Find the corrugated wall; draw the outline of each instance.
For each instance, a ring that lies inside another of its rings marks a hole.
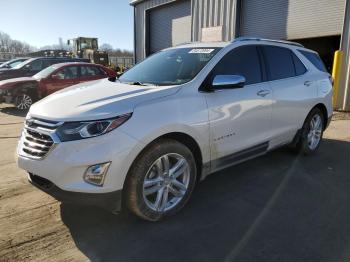
[[[229,41],[234,38],[236,30],[236,6],[237,0],[192,0],[192,41],[201,41],[201,32],[203,27],[210,27],[223,26],[223,41]],[[145,58],[145,30],[146,18],[145,16],[146,10],[165,4],[176,1],[177,0],[147,0],[136,4],[135,9],[135,57],[137,62]]]
[[[143,59],[145,58],[145,25],[146,25],[145,18],[146,20],[145,14],[146,10],[152,8],[168,3],[176,1],[174,0],[148,0],[137,4],[135,7],[135,20],[134,22],[135,26],[134,30],[135,30],[134,34],[135,40],[135,56],[136,62],[138,62]]]
[[[266,0],[262,1],[252,0],[242,0],[242,27],[241,34],[246,35],[270,38],[291,39],[295,39],[315,37],[340,34],[342,29],[345,4],[345,0],[305,0],[301,1],[291,0]]]
[[[236,27],[236,0],[192,0],[192,41],[201,41],[201,34],[202,28],[206,27],[210,27],[223,26],[223,41],[229,41],[233,39],[235,35]]]

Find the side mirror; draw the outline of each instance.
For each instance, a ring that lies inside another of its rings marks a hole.
[[[246,81],[244,76],[238,75],[216,75],[213,80],[212,84],[212,88],[215,89],[228,89],[241,88],[244,86],[245,82]]]

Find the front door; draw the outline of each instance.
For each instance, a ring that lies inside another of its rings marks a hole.
[[[234,163],[266,151],[270,137],[271,125],[272,96],[269,84],[264,82],[264,75],[261,65],[261,57],[257,47],[253,45],[246,45],[234,49],[228,52],[214,68],[209,77],[213,79],[217,75],[243,75],[246,79],[246,83],[243,88],[227,89],[217,90],[205,94],[209,112],[211,149],[212,171],[228,166]]]

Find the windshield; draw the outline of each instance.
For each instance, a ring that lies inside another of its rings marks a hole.
[[[0,65],[0,68],[12,68],[21,63],[25,61],[26,60],[28,59],[14,59],[12,60],[11,60]]]
[[[60,68],[56,65],[51,65],[53,66],[50,66],[44,69],[33,76],[34,78],[39,79],[45,78],[47,77],[57,69]]]
[[[187,82],[193,79],[200,71],[221,48],[211,48],[208,47],[204,48],[181,48],[171,49],[159,52],[151,56],[128,71],[123,74],[119,79],[122,82],[161,85],[179,85]]]

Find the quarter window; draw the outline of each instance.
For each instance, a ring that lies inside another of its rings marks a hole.
[[[310,52],[302,50],[299,50],[299,52],[307,58],[315,67],[321,71],[326,72],[327,72],[327,70],[323,62],[317,53]]]
[[[286,48],[274,46],[267,46],[267,45],[262,47],[263,49],[265,59],[269,74],[269,80],[275,80],[292,77],[296,76],[295,71],[294,64],[292,56],[292,52]]]
[[[223,57],[215,67],[212,74],[212,78],[216,75],[241,75],[245,77],[247,85],[262,82],[262,73],[258,51],[256,46],[252,45],[235,48]]]

